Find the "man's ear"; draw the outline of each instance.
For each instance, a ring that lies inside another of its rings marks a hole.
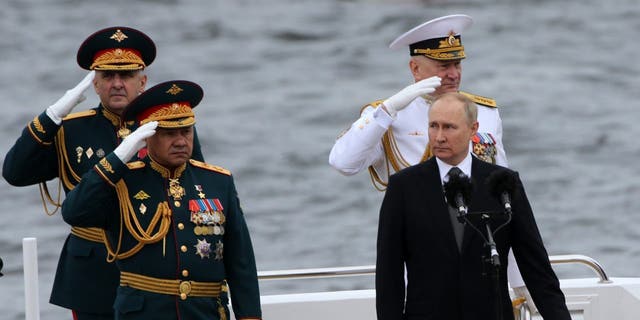
[[[471,137],[475,136],[478,130],[479,126],[479,122],[477,121],[475,121],[471,126],[472,132]]]
[[[409,62],[409,67],[412,74],[414,78],[414,80],[418,79],[419,71],[420,66],[419,65],[414,59],[410,59]]]
[[[142,74],[140,81],[141,81],[140,92],[138,93],[142,93],[145,89],[147,81],[147,75],[145,74],[143,76]]]

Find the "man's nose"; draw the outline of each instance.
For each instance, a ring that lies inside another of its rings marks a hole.
[[[113,86],[119,88],[120,88],[124,86],[124,80],[120,75],[116,73],[113,78]]]
[[[179,136],[179,137],[175,139],[174,144],[176,146],[183,146],[187,145],[187,138],[183,136]]]
[[[438,142],[444,142],[446,140],[442,129],[438,129],[436,132],[435,136],[435,140]]]
[[[455,66],[451,65],[446,70],[446,76],[452,79],[458,79],[460,76],[460,71]]]

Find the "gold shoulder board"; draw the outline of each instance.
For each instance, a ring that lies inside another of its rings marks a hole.
[[[83,111],[72,113],[63,118],[63,120],[68,120],[72,119],[85,117],[97,115],[95,110],[85,110],[87,111]]]
[[[217,172],[226,175],[231,175],[231,172],[228,170],[219,166],[213,165],[203,162],[192,159],[189,159],[190,163],[194,166],[205,169],[211,171]]]
[[[366,107],[371,106],[375,108],[377,108],[381,105],[384,100],[377,100],[373,102],[372,102],[361,107],[360,112],[361,115],[362,113]]]
[[[145,167],[145,163],[142,161],[133,161],[135,162],[131,162],[127,163],[128,168],[131,169],[138,169],[143,168]]]
[[[494,108],[498,108],[495,100],[490,98],[477,95],[461,91],[459,92],[472,100],[474,102],[481,105]]]

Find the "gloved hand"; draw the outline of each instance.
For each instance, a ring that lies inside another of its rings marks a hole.
[[[84,93],[91,84],[95,75],[95,71],[91,70],[84,78],[84,79],[73,88],[69,90],[57,101],[46,109],[46,113],[55,123],[59,125],[64,117],[68,115],[75,106],[86,99]]]
[[[399,111],[403,109],[415,99],[419,96],[429,94],[435,91],[435,88],[439,87],[441,83],[441,78],[435,76],[427,78],[406,87],[394,95],[383,102],[383,104],[390,116],[394,117]]]
[[[122,162],[127,162],[142,148],[146,145],[145,139],[155,134],[155,130],[158,124],[158,121],[151,121],[141,126],[127,136],[113,152]]]
[[[516,297],[523,297],[525,298],[530,310],[532,314],[537,313],[537,307],[536,307],[532,298],[526,286],[519,286],[521,287],[517,287],[513,288]]]

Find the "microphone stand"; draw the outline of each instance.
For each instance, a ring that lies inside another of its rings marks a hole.
[[[474,229],[478,232],[485,242],[485,246],[488,250],[489,255],[482,255],[483,265],[490,265],[490,275],[494,280],[493,284],[495,301],[494,306],[497,320],[503,320],[502,300],[500,286],[500,258],[493,235],[494,233],[491,229],[490,222],[492,218],[491,217],[497,213],[484,212],[480,213],[466,213],[462,214],[462,218]],[[468,217],[475,215],[480,216],[480,221],[484,226],[486,233],[486,238],[482,231],[475,227]],[[510,216],[509,214],[507,222],[496,229],[497,231],[510,222]]]
[[[492,267],[491,275],[494,279],[495,307],[497,318],[497,320],[503,320],[503,315],[501,301],[502,300],[500,286],[500,259],[499,255],[490,225],[490,216],[487,214],[482,214],[482,219],[484,223],[487,235],[486,244],[489,250],[489,254],[488,258],[485,258],[485,263],[489,263]]]

